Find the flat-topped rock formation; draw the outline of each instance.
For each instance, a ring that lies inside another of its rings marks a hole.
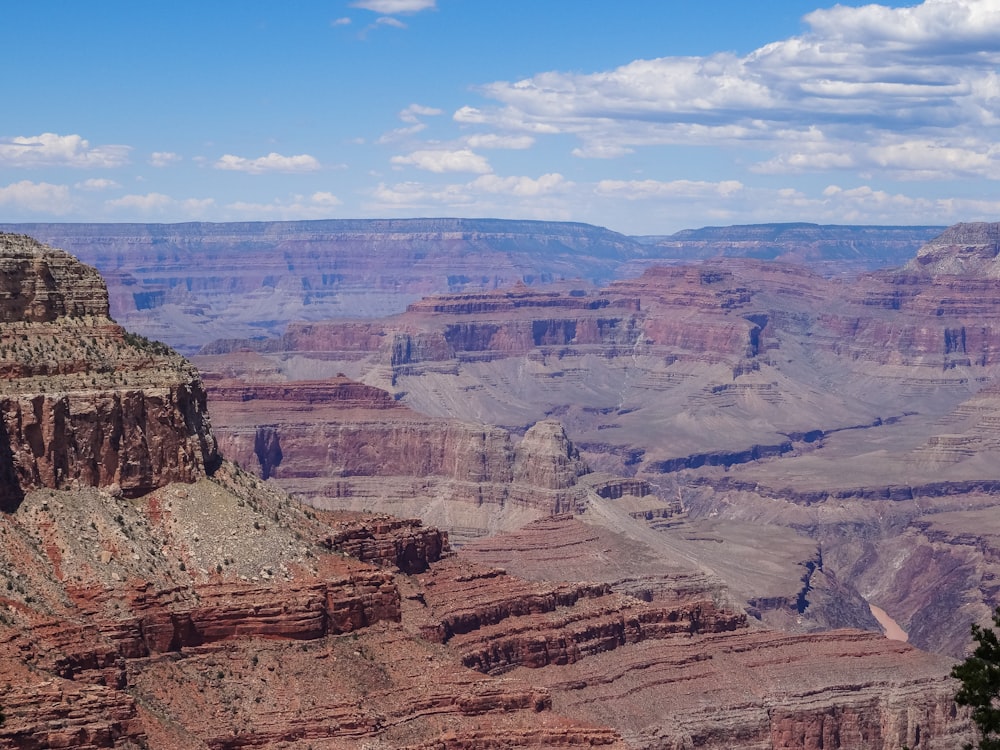
[[[0,234],[0,263],[3,288],[0,297],[0,474],[3,478],[0,501],[9,510],[29,489],[42,487],[62,489],[78,485],[110,487],[134,496],[174,481],[192,481],[204,475],[218,460],[215,442],[209,430],[204,390],[192,365],[162,345],[129,334],[108,317],[107,293],[97,272],[68,255],[21,236]]]
[[[963,276],[973,279],[1000,279],[1000,224],[982,223],[963,223],[951,227],[921,247],[916,257],[908,262],[905,268],[934,276],[949,275]]]

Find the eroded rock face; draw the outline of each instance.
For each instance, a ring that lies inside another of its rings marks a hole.
[[[141,494],[173,481],[191,482],[204,475],[219,459],[209,425],[205,394],[196,371],[182,358],[161,345],[126,333],[107,317],[107,293],[96,271],[66,254],[22,236],[0,234],[0,263],[3,267],[4,292],[0,301],[0,443],[0,471],[8,480],[0,491],[0,500],[8,510],[29,490],[37,487],[112,486],[129,495]]]
[[[103,318],[108,317],[108,294],[103,281],[96,270],[79,262],[67,253],[43,246],[28,237],[0,232],[0,245],[3,249],[0,259],[0,322],[7,323],[23,322],[30,323],[50,322],[62,317],[78,318],[88,316]]]
[[[498,528],[511,528],[539,516],[582,509],[591,491],[576,481],[590,471],[556,420],[541,420],[520,439],[507,430],[491,426],[422,416],[403,406],[383,390],[338,376],[328,381],[249,382],[206,371],[209,396],[222,453],[264,479],[270,479],[317,508],[363,510],[405,516],[417,515],[450,531],[456,543]],[[208,356],[203,363],[217,362],[233,375],[236,360]]]
[[[950,227],[937,237],[922,246],[916,257],[907,264],[908,269],[934,275],[958,275],[976,278],[1000,279],[1000,263],[997,258],[1000,253],[1000,223],[964,223]]]

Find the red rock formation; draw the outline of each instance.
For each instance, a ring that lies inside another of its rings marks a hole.
[[[217,461],[216,445],[207,427],[206,399],[198,376],[190,365],[161,345],[127,334],[107,317],[107,294],[97,273],[65,253],[41,245],[25,237],[0,234],[0,260],[5,266],[5,295],[0,301],[0,372],[5,388],[0,401],[0,471],[7,480],[0,492],[0,502],[9,509],[31,487],[65,488],[76,484],[118,487],[121,491],[135,496],[172,481],[194,481]]]

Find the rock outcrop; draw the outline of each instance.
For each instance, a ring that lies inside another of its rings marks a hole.
[[[982,279],[1000,279],[1000,224],[982,223],[968,223],[953,226],[922,246],[914,259],[907,263],[907,269],[937,276],[946,275],[957,275]]]
[[[0,473],[8,479],[0,493],[0,501],[9,510],[27,490],[38,487],[63,488],[81,485],[117,488],[133,497],[173,481],[193,481],[208,472],[219,459],[209,428],[205,394],[196,371],[185,361],[159,344],[129,334],[108,318],[107,294],[97,272],[63,252],[39,244],[26,237],[0,234],[0,261],[3,265],[4,293],[0,301],[0,416]]]

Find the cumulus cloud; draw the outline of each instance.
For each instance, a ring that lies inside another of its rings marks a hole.
[[[37,213],[60,215],[68,213],[72,208],[69,188],[64,185],[57,185],[43,182],[37,183],[25,180],[0,187],[0,205]]]
[[[481,134],[471,135],[464,138],[464,143],[471,148],[500,149],[522,150],[530,148],[535,142],[535,138],[531,136],[525,135],[516,136],[512,135],[500,135],[493,133]]]
[[[112,168],[127,164],[130,147],[121,145],[91,146],[89,142],[80,135],[60,135],[53,133],[43,133],[36,136],[19,136],[7,138],[0,138],[0,166],[25,168],[48,167]]]
[[[468,172],[484,174],[492,171],[488,161],[482,156],[468,149],[450,150],[440,149],[417,150],[405,156],[393,156],[390,163],[398,166],[411,165],[424,170],[436,173],[455,172]]]
[[[372,11],[378,13],[390,15],[395,14],[408,14],[436,8],[436,0],[358,0],[350,4],[354,7]]]
[[[102,178],[91,178],[75,184],[76,188],[89,191],[101,191],[120,187],[119,183],[113,180]]]
[[[165,167],[182,160],[181,156],[172,152],[154,152],[150,155],[149,164],[155,167]]]
[[[313,156],[305,154],[290,156],[285,156],[272,152],[266,156],[250,159],[229,154],[224,155],[213,165],[218,169],[244,172],[252,174],[275,172],[294,173],[316,171],[322,166]]]
[[[146,194],[132,194],[105,201],[105,207],[115,212],[128,212],[136,215],[147,216],[167,216],[173,218],[192,218],[201,217],[214,206],[215,202],[213,198],[197,199],[175,199],[170,196],[156,192],[151,192]]]
[[[398,19],[391,16],[383,16],[376,19],[375,24],[377,26],[387,26],[395,28],[403,29],[407,28],[406,24]]]
[[[231,219],[256,220],[295,220],[328,218],[334,208],[341,205],[341,200],[331,192],[319,191],[307,196],[299,194],[283,200],[277,199],[269,203],[244,202],[240,201],[225,205],[226,218]]]
[[[550,70],[519,81],[499,81],[482,86],[480,92],[495,103],[488,107],[459,107],[452,119],[463,125],[489,126],[505,132],[538,135],[553,133],[574,135],[582,142],[572,153],[583,158],[617,158],[643,147],[659,145],[710,145],[771,151],[756,167],[757,171],[775,174],[834,169],[870,169],[920,179],[932,176],[956,178],[971,174],[996,179],[993,145],[1000,122],[1000,3],[994,0],[926,0],[922,4],[901,9],[869,4],[861,8],[838,6],[806,15],[807,33],[769,44],[743,56],[730,53],[636,60],[611,70],[587,74]],[[889,143],[891,135],[906,132],[906,143]]]
[[[960,48],[967,50],[970,46],[1000,51],[1000,37],[996,34],[1000,26],[1000,6],[988,0],[928,0],[922,4],[912,7],[893,9],[877,5],[869,5],[859,8],[848,8],[838,5],[831,9],[817,10],[804,17],[815,32],[828,38],[864,44],[890,45],[912,51],[920,50],[932,53]]]

